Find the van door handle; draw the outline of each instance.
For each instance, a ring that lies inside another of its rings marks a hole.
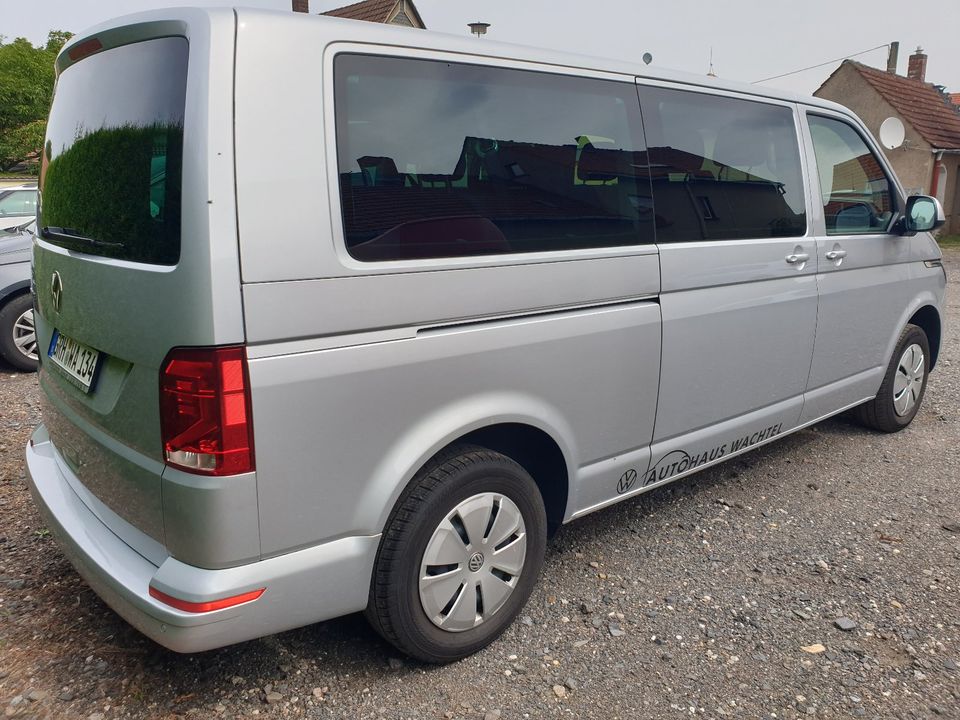
[[[838,249],[825,252],[825,258],[831,261],[843,259],[847,256],[847,251],[842,249]]]
[[[809,260],[809,254],[801,252],[802,253],[795,253],[787,255],[785,259],[788,264],[794,264],[803,263]]]

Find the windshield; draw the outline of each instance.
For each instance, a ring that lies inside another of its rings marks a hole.
[[[182,144],[188,48],[185,38],[169,37],[135,43],[103,51],[66,68],[58,78],[42,159],[40,220],[41,236],[47,241],[86,253],[127,260],[159,264],[175,264],[179,257]]]
[[[37,193],[36,189],[28,189],[24,190],[14,190],[0,191],[0,217],[19,216],[27,216],[34,215],[36,211]]]

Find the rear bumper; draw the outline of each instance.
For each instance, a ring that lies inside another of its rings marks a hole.
[[[370,579],[380,536],[347,537],[281,556],[226,569],[213,570],[187,565],[169,556],[158,567],[133,550],[88,509],[68,483],[65,473],[69,473],[41,424],[26,449],[27,474],[32,495],[49,529],[55,534],[65,555],[95,592],[126,621],[159,644],[178,652],[196,652],[216,648],[358,611],[366,606]],[[263,588],[265,592],[256,600],[230,608],[204,613],[186,613],[161,603],[149,595],[149,585],[173,597],[192,602],[207,602]]]

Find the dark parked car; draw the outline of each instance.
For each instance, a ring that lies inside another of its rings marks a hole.
[[[16,368],[27,371],[36,370],[38,363],[37,339],[34,327],[33,305],[30,290],[30,252],[35,222],[31,221],[6,231],[0,231],[0,357]]]

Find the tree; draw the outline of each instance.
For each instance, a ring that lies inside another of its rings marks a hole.
[[[6,171],[28,158],[33,153],[39,153],[42,145],[55,80],[54,61],[58,52],[73,34],[63,31],[50,31],[44,47],[34,47],[26,38],[18,38],[6,44],[0,37],[0,171]]]

